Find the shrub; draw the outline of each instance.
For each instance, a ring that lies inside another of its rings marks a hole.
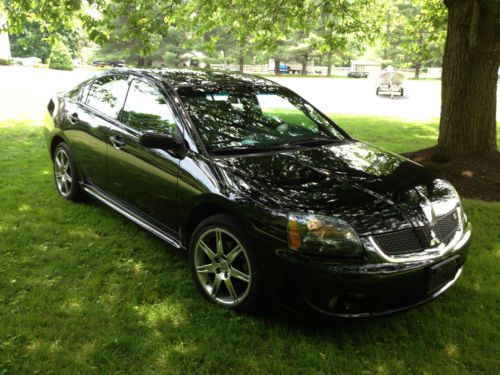
[[[165,66],[176,66],[179,64],[179,60],[177,54],[173,52],[168,51],[167,50],[163,56],[163,62]]]
[[[12,60],[7,58],[0,58],[0,65],[10,65],[12,64]]]
[[[51,53],[49,59],[49,68],[53,69],[64,70],[73,70],[73,64],[70,52],[64,44],[60,41],[54,43],[52,47]]]

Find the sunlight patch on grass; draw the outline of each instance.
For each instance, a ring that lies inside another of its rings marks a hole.
[[[26,212],[31,210],[31,206],[28,204],[23,204],[18,207],[18,211],[22,212]]]
[[[167,301],[147,306],[135,306],[134,308],[138,311],[139,315],[145,319],[146,324],[151,328],[160,328],[166,326],[172,326],[176,327],[186,322],[185,312],[181,306],[177,305],[168,299]]]
[[[452,343],[448,343],[445,348],[445,351],[448,356],[456,359],[458,358],[460,354],[460,350],[458,346],[456,344]]]
[[[64,303],[62,307],[64,312],[71,313],[81,313],[83,309],[82,305],[82,301],[79,300],[75,298],[71,298]]]
[[[69,235],[77,237],[84,239],[88,239],[97,240],[101,239],[102,237],[94,232],[89,230],[90,229],[78,228],[77,226],[77,228],[69,230],[68,233]]]

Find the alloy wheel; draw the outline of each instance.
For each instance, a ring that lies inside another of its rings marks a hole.
[[[54,170],[57,187],[60,193],[63,197],[67,197],[71,194],[72,180],[72,174],[70,161],[67,153],[64,149],[60,148],[56,152],[54,158]]]
[[[197,276],[202,288],[210,299],[217,303],[229,306],[235,306],[244,301],[250,290],[252,279],[252,271],[247,251],[241,243],[235,236],[225,229],[217,227],[209,229],[201,234],[196,243],[194,250],[194,265]]]

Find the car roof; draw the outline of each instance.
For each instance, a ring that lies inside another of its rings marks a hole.
[[[152,69],[142,69],[121,68],[117,69],[112,69],[108,72],[116,72],[125,73],[142,76],[147,76],[164,81],[175,89],[193,87],[224,87],[257,86],[273,86],[278,87],[279,85],[272,81],[261,77],[237,72],[220,71],[207,69],[176,69],[172,68]]]

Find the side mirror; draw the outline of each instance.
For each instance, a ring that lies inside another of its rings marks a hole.
[[[140,136],[139,141],[142,146],[149,148],[156,148],[164,150],[173,153],[180,158],[184,158],[186,150],[184,143],[181,137],[173,135],[162,133],[150,132],[146,132]]]

